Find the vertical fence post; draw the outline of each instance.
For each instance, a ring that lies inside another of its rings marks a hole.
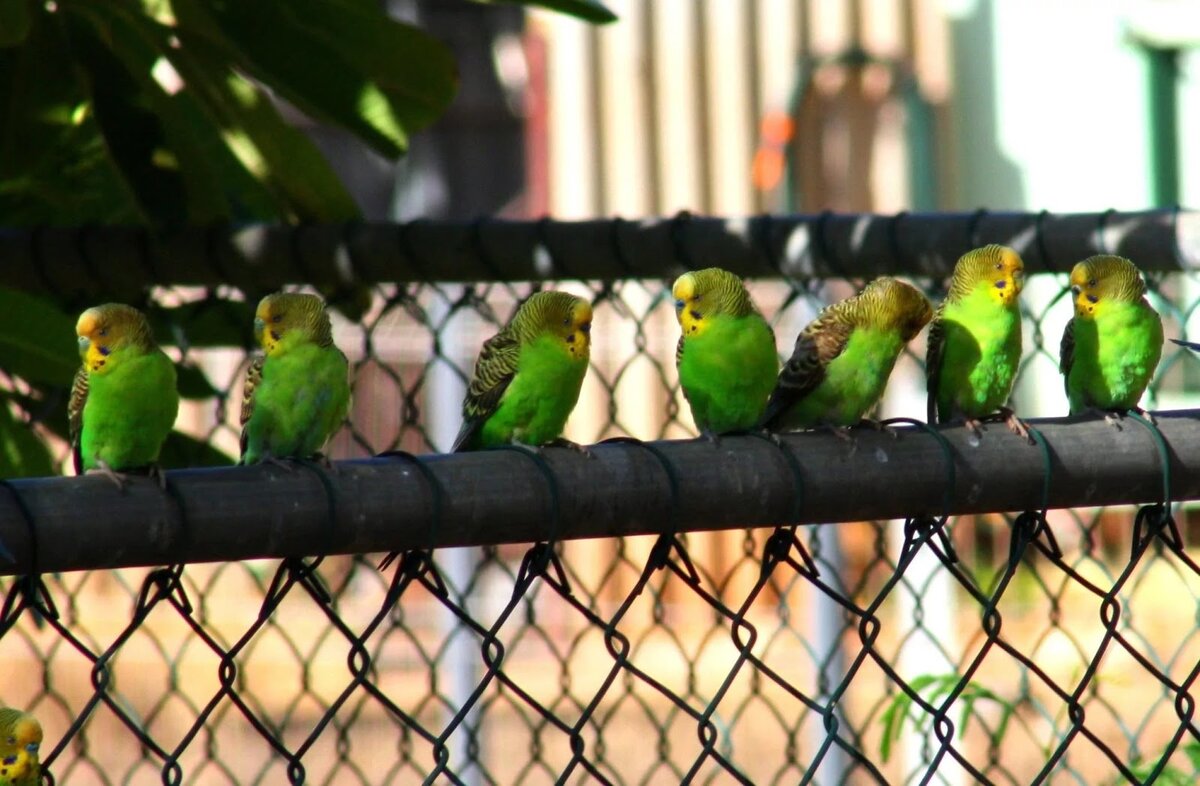
[[[478,683],[479,650],[471,645],[475,635],[463,629],[455,615],[444,606],[441,615],[442,637],[449,642],[441,665],[448,700],[451,706],[447,711],[448,718],[467,702]],[[460,357],[443,357],[430,368],[427,413],[430,433],[435,446],[443,451],[450,448],[461,425],[461,402],[466,391],[465,383],[449,364],[460,362]],[[467,786],[482,784],[481,767],[473,767],[467,743],[470,737],[476,737],[476,759],[482,761],[486,750],[485,740],[479,737],[481,730],[477,711],[473,710],[465,719],[457,743],[451,742],[450,770]],[[462,295],[462,286],[447,287],[446,298],[433,297],[429,310],[430,324],[445,324],[440,343],[446,352],[457,352],[472,342],[459,317],[451,316],[448,304]],[[470,583],[478,565],[477,549],[465,547],[437,550],[437,562],[452,592],[459,591]]]

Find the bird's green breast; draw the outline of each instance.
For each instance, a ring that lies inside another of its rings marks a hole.
[[[545,444],[559,437],[577,401],[588,364],[586,357],[573,356],[561,340],[553,336],[544,336],[526,343],[521,349],[516,372],[504,393],[496,410],[481,427],[475,447],[489,447],[516,442],[532,445]]]
[[[1006,404],[1011,394],[1019,366],[1022,348],[1020,314],[1017,308],[1009,308],[999,303],[986,287],[980,287],[959,302],[946,304],[943,313],[943,331],[944,340],[941,371],[937,389],[939,418],[945,420],[956,415],[978,417],[990,414]]]
[[[263,364],[262,379],[254,393],[254,409],[246,427],[246,450],[242,460],[249,465],[265,456],[307,458],[317,453],[346,417],[350,398],[346,358],[335,348],[308,343],[292,347],[288,351],[268,357]]]
[[[762,316],[754,314],[743,317],[714,316],[705,331],[698,336],[685,338],[684,349],[679,365],[679,379],[697,426],[702,431],[718,434],[752,428],[761,418],[776,380],[779,362],[773,334]]]
[[[1163,330],[1159,315],[1142,302],[1134,303],[1108,303],[1102,312],[1093,319],[1076,318],[1074,322],[1074,358],[1066,381],[1071,413],[1076,414],[1092,407],[1104,409],[1128,409],[1136,406],[1152,377],[1159,361],[1163,342]]]
[[[875,405],[882,395],[897,358],[904,345],[903,339],[896,330],[858,327],[854,329],[843,351],[826,366],[823,379],[815,389],[783,416],[782,423],[788,428],[808,428],[821,425],[850,426],[857,424]]]
[[[95,469],[101,460],[116,471],[142,467],[157,461],[162,444],[172,429],[179,408],[175,369],[169,358],[157,348],[148,352],[128,348],[114,351],[108,362],[109,372],[102,374],[91,372],[88,381],[88,393],[83,412],[83,428],[80,437],[80,448],[84,470]]]

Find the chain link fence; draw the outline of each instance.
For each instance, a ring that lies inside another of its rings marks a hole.
[[[661,535],[515,544],[498,535],[470,548],[406,551],[383,571],[376,553],[0,577],[0,702],[35,712],[47,731],[43,757],[49,782],[75,784],[455,783],[460,784],[621,783],[1193,783],[1200,775],[1194,684],[1200,669],[1200,569],[1195,560],[1193,507],[1179,504],[1081,509],[695,532],[687,521],[664,522]],[[675,324],[667,268],[711,264],[709,246],[691,241],[677,219],[666,236],[672,257],[653,273],[619,242],[630,221],[603,236],[625,274],[603,279],[574,279],[588,251],[549,242],[546,225],[529,225],[543,256],[528,255],[540,284],[517,283],[505,253],[486,251],[487,224],[462,228],[468,247],[495,280],[387,283],[360,254],[332,281],[302,242],[283,281],[313,284],[335,303],[335,340],[352,361],[354,402],[350,419],[327,450],[334,459],[436,452],[454,436],[461,393],[479,345],[535,286],[556,286],[588,296],[596,306],[592,366],[567,435],[576,441],[684,439],[695,434],[674,371]],[[173,463],[218,463],[234,456],[240,385],[250,357],[250,313],[262,287],[244,284],[208,286],[150,264],[139,304],[153,312],[159,337],[181,365],[185,399],[178,426],[195,440]],[[769,225],[754,253],[772,262],[751,281],[751,293],[775,327],[782,354],[822,305],[853,293],[873,263],[857,252],[843,256],[843,278],[820,263],[835,239],[811,233],[807,276]],[[1014,401],[1023,416],[1065,415],[1056,346],[1071,308],[1063,275],[1029,265],[1024,362]],[[942,295],[940,276],[968,241],[991,242],[984,214],[974,214],[952,243],[934,233],[928,251],[908,233],[917,219],[893,219],[882,240],[893,253],[876,272],[908,273],[934,297]],[[1169,335],[1186,335],[1200,292],[1194,273],[1165,271],[1184,256],[1141,260]],[[55,289],[65,310],[125,291],[86,239],[76,247],[96,275],[72,291],[51,264],[33,289]],[[1191,406],[1198,367],[1188,352],[1169,344],[1147,401],[1152,408]],[[897,366],[881,415],[919,417],[924,412],[920,337]],[[24,408],[38,433],[61,450],[54,422],[66,401],[47,389]],[[434,246],[402,244],[401,252],[430,279],[453,266]],[[1055,240],[1035,232],[1015,240],[1044,269],[1071,267],[1065,257],[1047,265]],[[1124,424],[1127,435],[1160,434],[1152,422]],[[1044,458],[1014,440],[1014,462]],[[808,225],[824,230],[843,217],[817,216]],[[1172,446],[1156,436],[1166,469]],[[263,509],[286,528],[285,512]]]

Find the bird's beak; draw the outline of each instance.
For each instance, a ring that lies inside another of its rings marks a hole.
[[[257,342],[261,343],[264,331],[265,331],[265,323],[263,319],[259,318],[255,318],[253,325],[255,338]]]
[[[81,354],[86,353],[90,346],[90,339],[86,336],[78,336],[78,344],[79,350]]]

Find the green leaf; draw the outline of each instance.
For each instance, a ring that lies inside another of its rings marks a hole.
[[[281,210],[300,220],[333,222],[350,220],[360,216],[359,208],[327,161],[305,134],[284,120],[271,99],[258,87],[232,69],[222,51],[193,27],[177,31],[181,45],[166,54],[213,123],[220,127],[223,140],[244,171],[268,190]],[[181,9],[190,8],[188,19],[195,20],[204,13],[203,5],[184,0],[177,0]]]
[[[616,21],[618,16],[602,4],[593,0],[497,0],[501,2],[505,2],[513,4],[538,6],[596,23],[605,24]],[[488,3],[496,0],[476,0],[476,2]]]
[[[32,27],[32,15],[30,10],[31,0],[0,0],[0,47],[9,47],[23,43],[27,37]]]
[[[180,396],[185,399],[206,399],[219,395],[219,391],[214,387],[200,368],[190,365],[176,364],[177,380],[177,389]]]
[[[906,692],[899,692],[879,720],[885,728],[880,741],[880,751],[881,757],[884,762],[888,761],[893,745],[898,741],[901,734],[904,722],[909,713],[913,700]]]
[[[53,464],[49,451],[46,446],[26,424],[15,419],[8,404],[0,404],[0,478],[29,477],[42,477],[54,474]]]
[[[223,146],[218,133],[198,111],[190,111],[191,93],[172,87],[166,70],[156,76],[167,62],[161,53],[170,48],[167,29],[137,13],[128,13],[121,4],[71,5],[76,10],[68,27],[94,102],[96,116],[108,147],[147,216],[158,226],[227,221],[231,216],[212,153]]]
[[[289,0],[215,0],[205,6],[220,32],[231,43],[224,48],[243,67],[305,113],[348,129],[385,156],[396,157],[407,148],[408,135],[402,118],[394,111],[391,100],[376,80],[379,74],[369,74],[356,67],[353,55],[337,43],[330,43],[324,32],[317,32],[299,18]],[[368,16],[349,13],[343,26],[352,28],[362,24],[383,26],[388,29],[399,24],[389,21],[381,9]],[[366,33],[356,32],[353,40],[359,40]]]
[[[193,467],[226,466],[233,464],[235,460],[210,444],[176,431],[170,434],[164,444],[160,456],[160,465],[165,468],[186,468]]]
[[[74,328],[75,320],[47,301],[19,291],[0,288],[0,366],[7,372],[33,382],[69,386],[80,363]]]
[[[152,304],[144,309],[159,344],[192,347],[246,347],[253,341],[252,326],[256,304],[224,300],[214,301],[206,300],[168,308]]]
[[[0,214],[9,226],[28,226],[48,224],[127,223],[141,219],[132,197],[110,160],[73,64],[74,58],[63,31],[62,14],[36,12],[29,35],[21,46],[0,49],[0,144]]]
[[[392,19],[381,13],[379,4],[373,0],[292,0],[285,5],[295,21],[345,56],[350,65],[376,83],[389,98],[392,110],[409,133],[425,127],[441,116],[457,92],[457,72],[453,54],[447,46],[415,27]]]

